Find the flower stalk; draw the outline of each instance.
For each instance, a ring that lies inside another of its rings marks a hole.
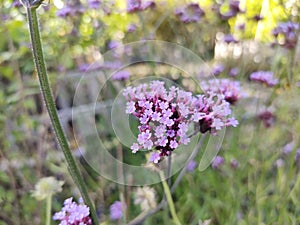
[[[23,3],[27,11],[27,15],[29,26],[29,30],[34,60],[42,95],[56,136],[58,143],[62,150],[67,163],[68,169],[71,176],[74,182],[78,188],[86,205],[90,208],[91,217],[93,221],[93,224],[98,225],[99,223],[97,217],[96,212],[92,203],[88,195],[87,189],[75,161],[63,130],[58,116],[49,81],[45,64],[39,29],[38,19],[36,10],[41,3],[37,4],[37,1],[23,0],[22,4]]]
[[[159,172],[160,176],[161,180],[162,180],[162,184],[164,189],[165,194],[170,210],[173,220],[176,225],[181,225],[181,224],[178,218],[175,210],[175,206],[173,201],[170,189],[166,181],[163,171],[161,171]]]
[[[50,195],[48,196],[46,202],[47,200],[46,207],[46,225],[51,225],[51,215],[52,199],[52,195]]]

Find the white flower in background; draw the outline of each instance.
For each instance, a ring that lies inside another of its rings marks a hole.
[[[147,187],[140,187],[136,189],[135,196],[134,204],[142,206],[141,207],[142,211],[146,211],[150,209],[152,209],[156,207],[156,193],[154,189],[146,186]]]
[[[35,190],[32,192],[32,196],[36,198],[38,200],[42,200],[47,198],[48,197],[53,195],[54,194],[62,191],[62,186],[64,183],[64,181],[59,181],[57,180],[53,177],[45,177],[43,178],[42,178],[37,182],[35,186]]]
[[[201,221],[200,219],[198,225],[210,225],[211,221],[211,219],[207,219],[209,220],[204,220],[202,223],[202,219]]]

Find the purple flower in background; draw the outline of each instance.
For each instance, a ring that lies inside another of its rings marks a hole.
[[[300,148],[298,149],[297,149],[295,157],[296,166],[299,168],[300,168]]]
[[[294,148],[295,144],[292,140],[292,142],[288,143],[283,147],[282,152],[284,155],[289,155],[292,151]]]
[[[132,74],[128,71],[126,70],[122,70],[117,72],[112,76],[112,80],[116,80],[123,81],[128,80],[131,75]]]
[[[134,24],[132,23],[130,24],[129,24],[127,28],[127,32],[130,33],[134,32],[137,28],[138,27]]]
[[[190,160],[187,165],[187,171],[189,172],[193,172],[197,166],[197,164],[195,160]]]
[[[204,12],[197,3],[191,3],[182,9],[182,8],[175,9],[175,15],[181,18],[180,19],[180,20],[185,23],[199,22],[200,20],[205,14]]]
[[[82,14],[85,10],[82,6],[81,4],[74,5],[68,4],[66,5],[62,8],[58,10],[57,9],[56,15],[60,17],[75,16],[77,14]]]
[[[278,84],[278,79],[273,77],[273,72],[269,71],[258,71],[250,74],[250,80],[255,81],[266,84],[268,87],[272,87]]]
[[[209,92],[220,93],[224,95],[225,100],[231,104],[235,104],[241,96],[242,98],[243,96],[243,94],[241,90],[240,83],[239,81],[234,81],[227,79],[212,79],[210,80],[201,82],[201,86],[204,92]]]
[[[258,117],[264,124],[264,126],[268,128],[272,126],[273,125],[275,121],[275,117],[272,112],[271,112],[267,110],[262,112],[258,115]]]
[[[229,76],[236,77],[240,71],[239,68],[235,67],[233,68],[231,68],[229,72]]]
[[[218,156],[214,157],[214,158],[212,162],[212,168],[215,170],[220,170],[222,165],[223,165],[225,161],[223,157],[219,156]]]
[[[22,3],[18,0],[14,0],[11,5],[11,7],[16,7],[17,8],[22,6]]]
[[[78,204],[72,200],[74,198],[69,198],[64,201],[64,205],[61,211],[60,212],[56,212],[53,216],[53,220],[58,220],[60,221],[60,225],[91,225],[92,221],[90,217],[90,212],[88,207],[82,203]]]
[[[84,64],[80,64],[77,69],[78,69],[79,72],[87,72],[91,65],[90,64],[82,63]]]
[[[122,218],[123,216],[123,211],[122,202],[119,201],[115,201],[110,207],[110,218],[113,220],[117,220]]]
[[[70,6],[66,5],[66,6],[58,10],[57,9],[56,15],[60,17],[65,17],[71,14],[72,12],[72,8]]]
[[[277,42],[278,43],[283,47],[289,49],[294,49],[297,43],[298,37],[297,39],[297,34],[299,29],[299,25],[298,23],[294,23],[290,21],[283,23],[279,23],[277,27],[275,27],[272,31],[273,36],[276,38]]]
[[[225,13],[223,13],[220,11],[221,7],[219,7],[218,13],[221,18],[221,19],[225,19],[226,20],[236,16],[236,15],[240,13],[244,13],[246,11],[241,10],[240,5],[239,7],[240,3],[240,2],[236,0],[233,0],[229,2],[229,11],[228,11]]]
[[[225,34],[224,39],[223,38],[224,42],[226,42],[227,44],[232,43],[238,43],[238,41],[230,34]]]
[[[230,162],[230,165],[232,169],[234,169],[238,168],[239,164],[237,160],[236,159],[232,159]]]
[[[225,68],[223,64],[216,64],[215,66],[214,64],[212,71],[213,75],[217,76],[222,73],[225,69]]]
[[[87,0],[87,5],[88,3],[89,8],[95,9],[99,9],[100,5],[101,5],[101,1],[99,0]]]
[[[237,25],[236,28],[240,31],[244,31],[246,26],[245,23],[241,23]]]
[[[127,12],[129,13],[133,13],[138,11],[142,11],[147,9],[150,8],[154,8],[155,6],[155,2],[150,0],[149,1],[139,0],[127,0]]]
[[[260,21],[264,19],[264,17],[259,14],[257,14],[251,18],[256,21]]]
[[[105,61],[101,66],[102,68],[113,69],[117,69],[121,67],[122,65],[122,63],[121,62],[117,60],[118,61]]]
[[[280,158],[276,160],[275,163],[274,163],[277,168],[280,168],[284,166],[284,160]]]
[[[108,44],[108,48],[111,49],[113,49],[118,47],[122,44],[120,42],[115,40],[111,40]]]

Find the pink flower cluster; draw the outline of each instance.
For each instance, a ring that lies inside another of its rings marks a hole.
[[[238,100],[243,95],[241,92],[240,82],[239,81],[235,81],[228,79],[212,79],[210,80],[201,82],[201,88],[202,88],[204,92],[210,92],[219,93],[224,95],[225,100],[231,104],[235,104]]]
[[[139,119],[140,125],[137,140],[131,147],[132,152],[135,153],[141,149],[145,149],[150,150],[155,149],[156,151],[150,155],[150,161],[156,163],[164,156],[168,156],[172,151],[182,144],[186,145],[190,142],[190,138],[188,134],[189,125],[193,124],[199,132],[203,133],[208,132],[214,134],[223,127],[228,126],[235,126],[239,123],[232,117],[228,117],[231,113],[230,104],[225,100],[223,95],[210,92],[206,95],[193,96],[191,92],[187,92],[173,86],[166,90],[164,82],[160,81],[152,81],[150,85],[142,84],[136,87],[127,87],[124,91],[124,95],[127,100],[126,113],[131,114]]]
[[[273,72],[269,71],[259,71],[255,72],[254,71],[251,75],[250,73],[250,80],[251,80],[266,84],[268,87],[272,87],[278,84],[278,79],[273,77]]]
[[[82,203],[80,204],[75,203],[77,202],[73,202],[73,198],[69,198],[64,201],[64,205],[61,211],[60,212],[56,212],[53,217],[53,220],[60,220],[60,224],[58,225],[91,225],[92,221],[90,217],[90,212],[88,207]]]

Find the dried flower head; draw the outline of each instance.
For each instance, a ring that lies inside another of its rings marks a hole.
[[[140,205],[142,210],[145,211],[152,209],[156,207],[156,193],[154,189],[146,186],[144,187],[140,187],[136,189],[135,196],[134,204],[139,205]]]
[[[32,196],[36,198],[38,200],[42,200],[52,196],[54,194],[62,191],[62,186],[64,183],[64,181],[59,181],[54,178],[56,177],[44,177],[39,180],[35,186],[35,190],[32,192]]]

